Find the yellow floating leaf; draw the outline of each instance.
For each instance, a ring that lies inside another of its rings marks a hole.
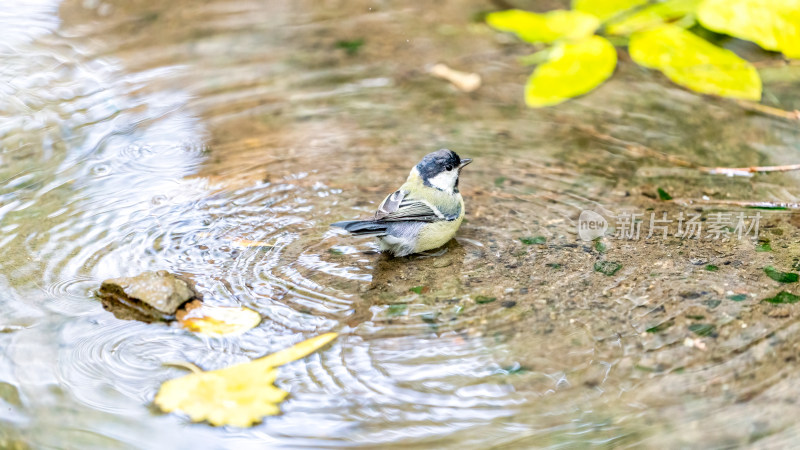
[[[155,404],[165,412],[183,411],[195,422],[206,421],[215,426],[230,425],[240,427],[248,427],[261,421],[264,416],[280,414],[279,404],[288,394],[273,384],[277,374],[275,367],[303,357],[320,348],[336,338],[337,333],[327,333],[302,342],[290,348],[248,363],[240,364],[218,370],[191,374],[164,382],[154,400]]]
[[[698,19],[703,26],[711,30],[754,42],[768,50],[780,51],[790,58],[800,58],[800,0],[705,0],[698,9]]]
[[[572,9],[594,15],[601,21],[605,21],[613,17],[622,12],[626,11],[635,7],[647,4],[649,0],[572,0]]]
[[[251,368],[243,368],[239,365],[224,369],[196,374],[192,374],[165,382],[155,398],[155,403],[165,412],[183,411],[195,422],[206,421],[215,426],[230,425],[240,427],[248,427],[261,421],[264,416],[280,414],[279,404],[288,394],[272,384],[277,376],[277,369],[259,365]]]
[[[552,49],[549,60],[537,67],[527,82],[525,90],[525,100],[529,107],[543,107],[557,104],[574,97],[587,93],[601,84],[613,74],[617,60],[617,54],[613,45],[607,40],[599,36],[591,36],[582,40],[574,42],[566,42],[558,44]]]
[[[702,0],[667,0],[644,8],[606,26],[606,32],[612,35],[626,35],[641,30],[652,28],[671,21],[679,19],[696,11],[699,4]]]
[[[548,43],[563,39],[579,39],[593,34],[600,24],[599,20],[593,15],[578,11],[556,10],[541,14],[521,10],[514,9],[487,14],[486,20],[489,25],[498,30],[515,33],[522,40],[533,43]]]
[[[221,307],[209,306],[195,301],[187,304],[184,308],[176,313],[176,319],[186,330],[212,336],[239,335],[257,326],[261,321],[260,314],[248,308],[240,307]]]
[[[730,51],[716,46],[688,31],[672,25],[666,25],[653,29],[635,33],[630,38],[629,51],[632,58],[637,64],[659,70],[675,83],[701,93],[748,100],[760,100],[762,87],[761,81],[757,71],[750,63]]]

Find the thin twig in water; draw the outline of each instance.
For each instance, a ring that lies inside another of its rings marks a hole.
[[[779,172],[784,172],[800,170],[800,164],[790,164],[792,165],[769,166],[756,166],[736,168],[720,167],[700,167],[699,170],[706,173],[714,175],[741,176],[749,176],[754,173]]]
[[[755,112],[775,117],[791,120],[800,120],[800,110],[789,111],[757,103],[740,100],[736,100],[736,103],[741,107],[749,111]]]
[[[677,198],[672,200],[673,203],[684,205],[696,205],[700,204],[705,205],[719,205],[743,207],[748,208],[771,209],[800,209],[800,203],[792,202],[751,201],[728,200],[708,199]]]

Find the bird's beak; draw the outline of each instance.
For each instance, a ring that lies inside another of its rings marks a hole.
[[[473,160],[469,158],[463,158],[460,160],[459,171],[465,167],[466,165],[470,164]]]

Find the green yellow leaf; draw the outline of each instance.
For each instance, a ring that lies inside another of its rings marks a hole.
[[[558,43],[553,49],[548,61],[538,66],[528,80],[525,90],[525,99],[528,106],[533,107],[541,107],[554,105],[588,92],[600,85],[613,74],[617,60],[617,54],[613,45],[607,40],[599,36],[591,36],[579,41]]]
[[[556,10],[541,14],[514,9],[504,11],[494,12],[487,15],[486,20],[487,24],[496,29],[502,31],[515,33],[522,40],[532,43],[548,43],[563,39],[579,39],[593,34],[600,24],[599,20],[593,15],[578,11]]]
[[[572,9],[593,15],[601,21],[605,21],[613,17],[622,12],[626,11],[635,7],[647,4],[649,0],[572,0]]]
[[[768,50],[780,51],[790,58],[800,58],[800,0],[705,0],[698,8],[698,19],[703,26],[711,30],[754,42]]]
[[[218,370],[190,374],[180,378],[169,380],[162,385],[154,400],[155,404],[165,412],[183,411],[195,422],[206,421],[215,426],[230,425],[240,427],[248,427],[261,421],[264,416],[280,414],[279,403],[287,396],[286,392],[273,385],[277,374],[275,367],[303,357],[320,348],[336,338],[337,333],[326,333],[276,353],[248,363],[239,364]]]
[[[664,25],[653,29],[634,33],[630,38],[629,51],[632,58],[636,63],[646,67],[659,70],[675,83],[701,93],[750,100],[760,100],[762,87],[761,81],[757,71],[750,63],[730,51],[716,46],[688,31],[672,25]]]
[[[702,0],[667,0],[644,8],[607,25],[605,31],[612,35],[626,35],[641,30],[649,29],[694,13]]]
[[[188,303],[182,310],[176,312],[176,319],[186,330],[212,336],[239,335],[257,326],[261,321],[261,316],[255,311],[242,307],[218,307],[206,305],[198,301]]]

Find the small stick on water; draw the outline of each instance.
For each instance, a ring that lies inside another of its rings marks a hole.
[[[459,71],[451,68],[443,64],[436,64],[430,69],[430,73],[434,76],[448,81],[461,91],[469,93],[478,89],[481,85],[481,78],[479,74]]]
[[[800,170],[800,164],[790,164],[792,165],[768,166],[756,166],[736,168],[722,167],[700,167],[699,170],[710,174],[719,175],[719,174],[731,176],[748,176],[754,173],[779,172],[784,172]]]
[[[741,107],[746,110],[789,120],[800,120],[800,110],[789,111],[774,107],[753,102],[741,100],[736,100],[736,103]]]
[[[706,199],[685,198],[675,198],[671,202],[682,205],[694,205],[698,204],[709,205],[720,205],[764,209],[788,209],[795,210],[800,209],[800,203],[792,202],[749,201],[729,200]]]

